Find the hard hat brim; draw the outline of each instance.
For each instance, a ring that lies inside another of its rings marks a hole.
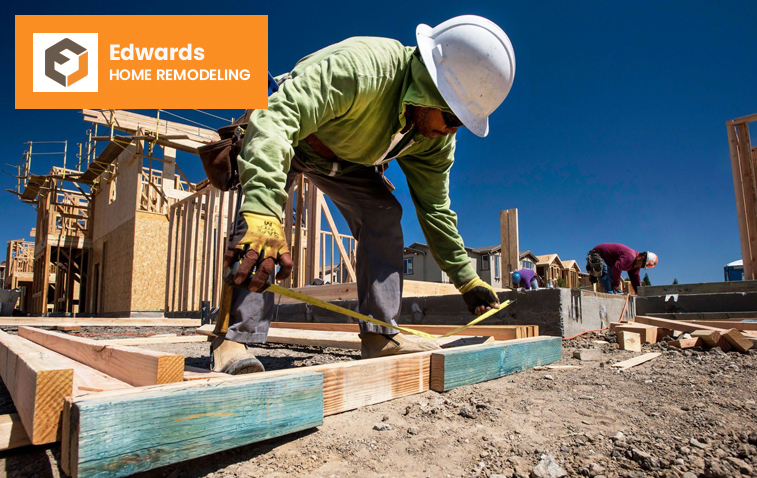
[[[489,132],[489,124],[488,117],[481,118],[476,116],[458,102],[451,85],[447,79],[440,75],[433,57],[433,50],[435,47],[435,43],[431,36],[433,28],[425,24],[419,24],[416,29],[416,33],[417,43],[424,63],[430,75],[432,80],[447,104],[452,111],[472,133],[479,137],[486,137]]]

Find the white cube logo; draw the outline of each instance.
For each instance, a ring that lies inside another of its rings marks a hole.
[[[98,92],[98,33],[33,33],[33,92]]]

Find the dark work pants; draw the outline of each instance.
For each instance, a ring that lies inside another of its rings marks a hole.
[[[373,167],[366,167],[335,177],[325,176],[295,156],[287,180],[287,190],[298,174],[302,173],[331,199],[345,218],[352,234],[357,239],[356,269],[359,309],[361,313],[394,325],[401,309],[403,270],[403,237],[401,226],[402,207],[385,184],[381,174]],[[230,324],[226,337],[233,341],[243,343],[265,343],[275,307],[275,295],[269,292],[261,294],[234,288],[230,317]],[[361,332],[396,334],[396,330],[361,321],[360,326]]]

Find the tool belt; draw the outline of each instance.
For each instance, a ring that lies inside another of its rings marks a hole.
[[[220,140],[198,148],[198,152],[200,156],[206,176],[211,184],[222,191],[226,191],[236,186],[239,182],[239,177],[237,157],[241,151],[244,132],[248,125],[253,109],[247,109],[245,114],[230,125],[217,129]]]
[[[595,250],[591,250],[587,256],[587,260],[586,269],[588,274],[593,278],[597,278],[602,276],[604,272],[604,267],[605,263],[600,254]]]

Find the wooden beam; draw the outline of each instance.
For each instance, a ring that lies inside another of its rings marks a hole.
[[[0,451],[3,451],[32,444],[25,430],[18,414],[12,413],[13,414],[0,415]]]
[[[94,340],[66,335],[28,327],[19,327],[18,332],[20,336],[28,339],[134,386],[142,386],[183,381],[184,361],[184,356],[155,351],[115,345],[103,345]]]
[[[639,332],[634,332],[621,330],[617,332],[617,340],[620,350],[626,350],[638,352],[641,352],[641,340]]]
[[[658,334],[658,327],[644,324],[614,323],[610,323],[610,331],[616,333],[621,331],[634,332],[638,333],[640,336],[640,340],[642,344],[655,343],[657,342]]]
[[[119,339],[97,340],[98,344],[114,345],[133,346],[153,344],[165,344],[182,343],[205,342],[210,340],[207,336],[199,335],[175,335],[173,336],[164,336],[146,337]]]
[[[238,380],[217,379],[143,388],[127,393],[116,394],[107,392],[74,399],[69,403],[67,434],[63,439],[62,454],[66,455],[67,472],[74,478],[87,478],[99,476],[121,477],[319,426],[323,423],[323,387],[322,374],[301,372],[284,376],[259,378],[257,374]]]
[[[711,327],[716,327],[725,329],[729,329],[734,328],[741,331],[757,331],[757,322],[726,321],[715,321],[697,320],[690,323],[693,325],[701,325]]]
[[[356,276],[355,271],[351,263],[350,257],[343,245],[341,237],[338,231],[328,206],[325,200],[322,205],[324,216],[333,235],[334,240],[337,246],[339,253],[343,260],[342,262],[348,273],[348,280],[352,282],[356,282]],[[332,268],[334,261],[332,256],[332,258]]]
[[[753,347],[753,342],[747,338],[742,335],[737,329],[734,328],[721,333],[722,337],[735,349],[742,353],[747,351]]]
[[[700,338],[689,338],[687,339],[680,339],[672,341],[667,342],[667,346],[684,349],[700,346],[703,342]]]
[[[699,330],[691,333],[691,337],[701,339],[706,345],[710,347],[714,347],[718,346],[721,336],[720,332],[716,331],[708,330]]]
[[[634,321],[643,324],[653,325],[659,327],[685,332],[692,332],[698,330],[710,330],[723,331],[724,329],[716,327],[707,326],[699,324],[695,324],[690,322],[678,321],[646,316],[636,316]]]
[[[432,352],[430,388],[436,391],[445,391],[461,386],[494,379],[533,367],[550,364],[561,359],[562,341],[557,337],[535,337],[478,346],[464,347]]]
[[[43,353],[30,346],[22,338],[0,331],[0,375],[12,398],[18,414],[30,439],[31,443],[37,445],[55,442],[58,438],[60,418],[65,397],[73,394],[74,371],[68,364],[59,362],[52,354]]]
[[[518,213],[517,209],[511,209],[500,211],[501,258],[501,266],[500,275],[503,287],[512,287],[512,281],[510,273],[519,269],[519,246],[518,223]]]
[[[524,338],[539,335],[538,326],[520,325],[497,325],[493,326],[479,325],[475,325],[463,330],[454,335],[479,336],[489,336],[498,341],[509,340],[520,338]],[[359,333],[359,324],[355,323],[313,323],[291,322],[271,322],[271,328],[287,328],[292,329],[348,332]],[[437,335],[444,335],[460,327],[459,326],[447,325],[433,325],[399,324],[422,332]]]
[[[202,324],[200,319],[185,319],[155,318],[87,318],[55,317],[0,317],[0,326],[27,326],[46,327],[69,326],[103,326],[112,327],[117,326],[130,327],[155,326],[198,327]]]
[[[281,328],[271,328],[268,333],[267,342],[272,343],[306,346],[333,347],[351,349],[360,349],[361,345],[361,340],[356,332],[327,331],[311,330],[304,330]],[[441,347],[463,345],[466,341],[470,344],[475,343],[485,343],[495,340],[491,337],[454,336],[434,339]]]

